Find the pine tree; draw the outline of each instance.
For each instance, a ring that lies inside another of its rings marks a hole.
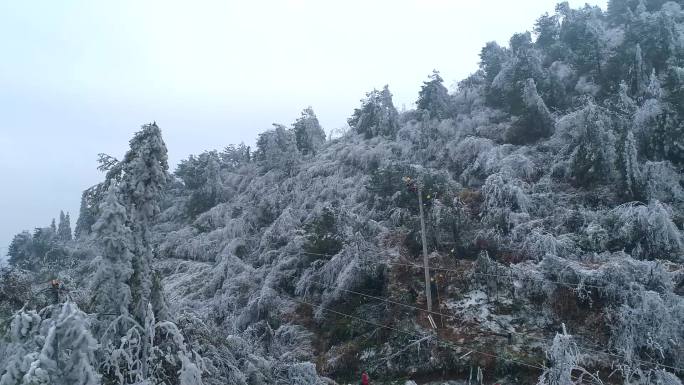
[[[100,377],[96,370],[96,364],[94,358],[94,353],[97,348],[98,344],[89,331],[89,326],[86,315],[72,302],[65,302],[62,306],[60,315],[55,326],[59,339],[59,351],[57,355],[60,363],[61,381],[55,384],[68,385],[100,385]]]
[[[632,81],[631,86],[631,90],[632,94],[638,96],[637,99],[645,92],[648,84],[648,73],[646,70],[643,58],[643,56],[640,44],[637,44],[635,50],[635,55],[631,70],[631,77]]]
[[[130,251],[132,244],[132,235],[130,229],[126,226],[127,220],[125,208],[120,203],[117,196],[115,187],[111,187],[104,202],[100,206],[100,217],[92,227],[101,245],[103,255],[93,280],[93,303],[97,313],[116,316],[128,314],[131,301],[131,292],[128,283],[133,272],[131,267],[132,255]]]
[[[90,234],[92,225],[95,221],[93,214],[88,205],[87,194],[87,190],[82,193],[79,211],[79,214],[74,231],[74,236],[78,239],[85,235]]]
[[[246,144],[242,143],[238,145],[232,144],[226,147],[220,154],[222,166],[227,168],[231,170],[234,170],[242,166],[248,164],[252,160],[252,156],[250,153],[250,147],[245,145]]]
[[[293,125],[294,132],[298,149],[304,154],[314,154],[324,145],[326,138],[325,132],[321,127],[319,122],[311,106],[303,110],[300,118],[297,119]]]
[[[191,192],[185,208],[187,214],[193,218],[213,207],[220,202],[222,202],[224,197],[224,189],[221,170],[223,162],[217,151],[206,151],[197,156],[191,155],[188,159],[184,160],[179,164],[175,173],[183,182],[185,188]],[[230,164],[226,166],[231,169],[234,167]]]
[[[615,173],[616,152],[615,145],[616,139],[612,127],[613,123],[607,110],[594,104],[590,101],[585,108],[573,114],[574,124],[576,130],[574,142],[575,146],[571,161],[571,172],[574,184],[581,186],[586,186],[598,182],[607,182],[613,180]]]
[[[522,99],[525,106],[519,119],[505,132],[504,137],[507,142],[518,144],[530,143],[542,138],[548,137],[552,132],[554,120],[544,101],[539,94],[534,80],[530,78],[525,81],[522,93]]]
[[[502,69],[504,64],[507,60],[509,55],[507,49],[500,46],[495,42],[492,41],[487,43],[481,50],[479,55],[480,59],[480,68],[484,71],[486,80],[488,84],[491,84]]]
[[[255,158],[264,172],[275,169],[283,172],[287,175],[290,175],[297,163],[297,144],[293,131],[282,125],[278,124],[274,124],[274,129],[261,133],[258,138],[257,143],[257,150],[255,154]]]
[[[620,171],[622,179],[623,188],[621,190],[621,194],[631,200],[639,199],[642,188],[642,179],[641,172],[637,157],[637,147],[635,138],[631,130],[626,133],[623,139],[619,159],[621,163]]]
[[[368,139],[378,136],[394,137],[399,128],[398,113],[392,102],[392,96],[387,85],[381,91],[375,90],[366,94],[366,99],[363,99],[361,108],[357,108],[348,120],[348,125],[358,133],[362,134]]]
[[[120,190],[122,202],[126,208],[128,219],[128,224],[133,233],[132,262],[133,272],[129,284],[132,296],[132,305],[131,312],[138,321],[142,322],[145,318],[147,304],[150,300],[152,281],[152,260],[151,227],[155,218],[160,211],[160,202],[167,179],[168,162],[167,149],[161,135],[161,129],[154,123],[142,126],[141,130],[136,133],[130,143],[130,149],[126,154],[122,163],[122,175],[120,185]]]
[[[69,212],[65,215],[63,211],[60,211],[60,217],[58,226],[57,231],[58,238],[62,241],[71,241],[72,237],[72,233],[71,229]]]
[[[417,103],[417,108],[429,112],[431,118],[444,119],[450,116],[450,102],[447,88],[443,84],[443,80],[436,69],[429,77],[429,81],[424,82],[419,93],[419,97]]]
[[[97,342],[91,335],[86,315],[72,302],[69,301],[52,309],[52,318],[41,320],[37,313],[22,310],[15,315],[10,333],[13,354],[6,372],[0,379],[0,385],[100,385],[100,377],[96,370],[94,352],[97,348]]]
[[[23,377],[28,371],[31,363],[42,345],[39,337],[41,322],[40,316],[34,311],[28,311],[23,308],[15,313],[10,324],[7,339],[7,345],[4,352],[8,357],[4,362],[6,367],[0,370],[0,385],[17,385],[21,384]]]
[[[553,45],[558,40],[560,31],[559,15],[549,15],[546,13],[536,20],[534,31],[537,35],[535,43],[536,46],[547,49]]]

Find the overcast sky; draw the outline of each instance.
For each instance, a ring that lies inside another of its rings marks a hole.
[[[104,152],[120,158],[127,148],[129,138],[144,123],[156,121],[162,129],[172,165],[191,154],[240,142],[253,144],[258,133],[270,128],[273,122],[290,124],[306,106],[312,105],[326,131],[342,127],[366,91],[389,84],[397,107],[411,108],[422,82],[433,68],[440,70],[448,86],[477,69],[478,53],[485,42],[495,40],[505,45],[512,33],[531,29],[537,16],[554,10],[555,0],[336,0],[145,1],[137,0],[97,1],[0,1],[0,253],[18,231],[46,225],[63,209],[72,213],[72,225],[76,223],[81,191],[103,179],[96,169],[96,153]],[[605,7],[605,0],[589,2]],[[573,7],[585,3],[571,0]]]

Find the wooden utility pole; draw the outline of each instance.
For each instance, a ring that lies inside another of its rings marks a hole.
[[[424,269],[425,279],[425,288],[426,294],[427,308],[428,312],[432,312],[432,300],[430,280],[429,263],[427,250],[426,235],[422,195],[422,187],[420,183],[417,183],[417,187],[419,206],[420,215],[421,231],[423,254]]]
[[[52,313],[53,321],[55,329],[53,339],[53,346],[55,358],[56,366],[58,370],[60,369],[59,350],[59,344],[57,326],[57,321],[59,314],[58,306],[59,304],[59,295],[60,283],[57,279],[53,279],[50,283],[53,296],[54,306],[55,306]]]

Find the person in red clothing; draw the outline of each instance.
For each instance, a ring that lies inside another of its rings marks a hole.
[[[370,380],[368,375],[366,371],[364,370],[363,372],[362,370],[361,383],[359,384],[364,385],[368,385],[370,384]]]

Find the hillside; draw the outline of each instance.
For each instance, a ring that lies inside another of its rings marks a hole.
[[[277,124],[259,136],[256,149],[237,144],[189,157],[170,173],[161,130],[156,124],[145,124],[130,142],[131,148],[122,159],[100,154],[103,182],[84,191],[74,238],[66,216],[55,225],[16,235],[9,249],[11,267],[2,271],[0,309],[5,337],[0,349],[1,384],[295,384],[356,383],[363,369],[377,382],[477,381],[504,384],[681,384],[684,365],[684,2],[611,0],[606,11],[588,6],[576,10],[559,3],[555,14],[540,16],[532,31],[513,35],[507,48],[488,42],[482,50],[480,67],[450,94],[436,70],[424,83],[413,111],[396,111],[389,88],[369,92],[348,120],[350,129],[343,137],[327,140],[312,108],[306,108],[291,126]],[[432,278],[434,329],[428,318],[417,185],[422,197]],[[46,281],[58,278],[60,289],[52,289]],[[54,349],[56,341],[68,347]]]

